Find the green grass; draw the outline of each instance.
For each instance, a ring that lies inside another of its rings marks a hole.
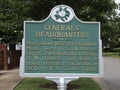
[[[120,53],[118,52],[103,52],[103,56],[109,56],[113,57],[120,58]]]
[[[117,48],[111,48],[110,50],[112,50],[108,52],[108,51],[105,51],[105,48],[103,49],[103,56],[110,56],[110,57],[120,58],[120,47]],[[109,49],[108,50],[109,50]]]
[[[120,52],[120,48],[113,48],[113,51],[116,52]]]
[[[26,78],[22,80],[14,89],[15,90],[57,90],[57,86],[56,83],[52,82],[54,81],[47,80],[43,78]],[[97,85],[95,81],[90,78],[81,78],[70,82],[68,85],[68,89],[66,90],[100,90],[102,89],[98,86],[100,85]]]

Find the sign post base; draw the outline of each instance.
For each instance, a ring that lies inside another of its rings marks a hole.
[[[78,79],[80,77],[69,77],[71,78],[67,77],[45,77],[46,79],[51,80],[57,83],[57,86],[58,90],[67,90],[67,84],[71,81],[75,79]]]
[[[67,90],[67,85],[65,81],[65,78],[60,78],[59,81],[57,88],[58,86],[58,90]]]

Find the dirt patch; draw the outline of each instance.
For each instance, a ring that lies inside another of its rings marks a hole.
[[[71,90],[80,88],[80,85],[70,84],[67,85],[67,90]]]
[[[52,84],[48,83],[46,84],[45,84],[38,86],[44,88],[57,89],[57,84],[55,83],[50,83]]]
[[[46,84],[38,86],[44,88],[56,89],[57,90],[57,84],[55,83],[50,83],[52,84],[48,83]],[[67,90],[71,90],[76,89],[81,87],[78,85],[72,84],[68,84],[67,86]]]

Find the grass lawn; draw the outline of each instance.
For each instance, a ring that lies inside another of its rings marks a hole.
[[[26,78],[22,80],[14,89],[15,90],[57,90],[57,84],[49,80],[47,80],[43,78]],[[67,86],[68,86],[67,89],[68,90],[100,90],[102,89],[98,86],[100,85],[97,85],[95,81],[90,78],[81,78],[70,82]]]
[[[109,56],[113,57],[120,58],[120,53],[116,52],[103,52],[103,56]]]

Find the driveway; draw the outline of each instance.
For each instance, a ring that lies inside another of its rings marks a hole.
[[[104,81],[108,84],[110,85],[111,89],[109,90],[120,90],[120,58],[106,57],[104,57]]]
[[[120,90],[120,58],[107,57],[103,57],[104,61],[104,77],[102,78],[94,78],[95,81],[98,82],[99,85],[101,86],[102,90]]]

